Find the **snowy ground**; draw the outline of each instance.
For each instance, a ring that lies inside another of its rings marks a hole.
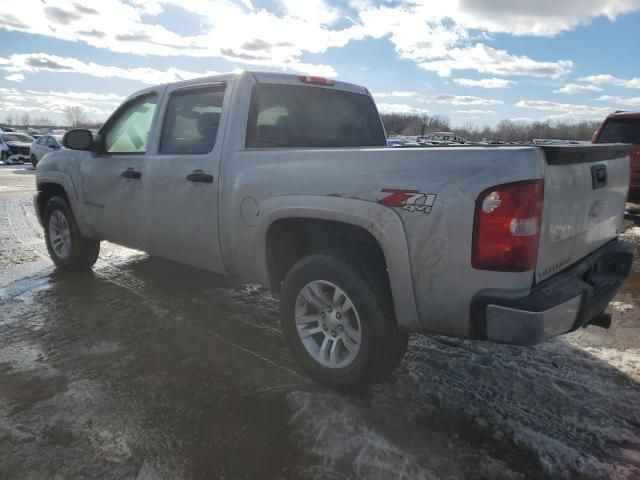
[[[32,207],[33,173],[26,168],[0,167],[0,474],[0,479],[132,478],[137,479],[285,478],[450,479],[640,479],[640,356],[639,265],[611,307],[614,325],[609,331],[591,327],[531,349],[435,337],[413,336],[407,357],[392,378],[365,395],[352,397],[336,394],[311,383],[298,370],[279,337],[276,299],[261,289],[158,260],[106,243],[93,275],[78,277],[58,276],[50,266]],[[640,241],[640,228],[629,228],[625,236]]]

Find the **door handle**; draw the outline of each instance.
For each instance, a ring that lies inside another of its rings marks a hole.
[[[209,174],[204,173],[202,170],[196,170],[189,175],[185,178],[189,181],[193,182],[208,183],[212,183],[213,181],[213,176]]]
[[[141,177],[141,173],[137,171],[136,171],[131,167],[129,167],[129,168],[121,173],[121,176],[125,178],[134,179],[140,179]]]

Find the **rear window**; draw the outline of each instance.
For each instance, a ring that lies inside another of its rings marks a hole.
[[[640,144],[640,120],[636,119],[610,119],[606,121],[598,139],[598,143],[625,143]]]
[[[365,146],[386,146],[386,138],[374,102],[369,96],[342,91],[315,87],[268,84],[259,84],[253,87],[247,128],[246,147],[342,147]]]

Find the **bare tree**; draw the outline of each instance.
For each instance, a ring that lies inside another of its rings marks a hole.
[[[34,127],[50,127],[55,125],[55,124],[50,118],[43,116],[39,117],[37,117],[33,119],[33,123],[32,121]]]
[[[30,114],[26,113],[20,116],[20,122],[23,128],[28,129],[31,124]]]
[[[12,114],[10,113],[6,116],[5,121],[6,125],[10,127],[12,127],[14,124],[15,126],[15,120]]]
[[[64,110],[64,114],[67,125],[73,128],[80,128],[84,127],[90,123],[81,107],[77,106],[67,106]]]

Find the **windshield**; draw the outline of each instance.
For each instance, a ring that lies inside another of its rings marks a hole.
[[[17,142],[32,143],[35,139],[31,137],[26,135],[16,134],[8,134],[4,133],[6,134],[2,134],[2,137],[5,142]]]
[[[625,143],[640,144],[640,120],[636,119],[609,119],[605,124],[598,139],[598,143]]]

